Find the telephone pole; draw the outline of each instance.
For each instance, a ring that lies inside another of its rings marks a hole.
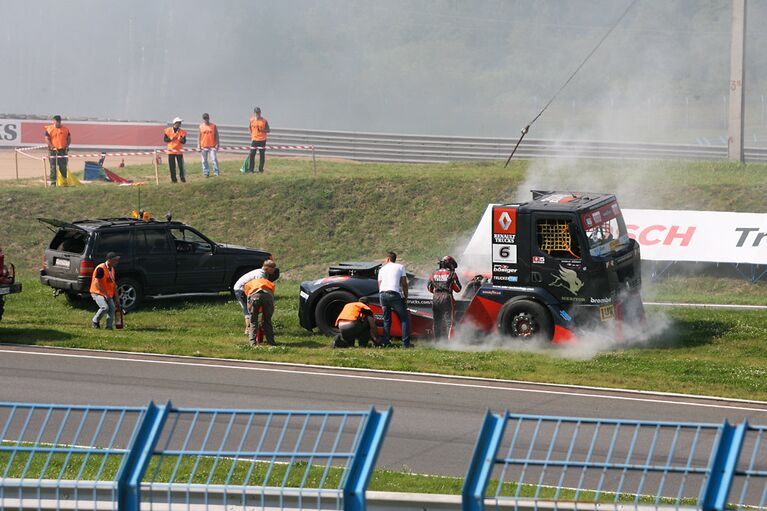
[[[745,79],[744,72],[746,17],[746,0],[732,0],[731,59],[731,68],[729,86],[730,94],[728,128],[728,160],[744,162],[744,83]]]

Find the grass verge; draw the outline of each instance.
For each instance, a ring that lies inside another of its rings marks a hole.
[[[279,346],[275,348],[252,348],[248,346],[242,316],[236,303],[231,297],[176,299],[148,301],[145,308],[126,317],[127,329],[117,331],[92,330],[88,327],[95,307],[89,298],[72,307],[63,297],[52,299],[49,289],[34,281],[26,281],[24,293],[11,296],[2,325],[2,342],[13,343],[272,361],[435,373],[676,392],[767,400],[767,371],[763,362],[767,356],[767,315],[762,311],[738,311],[691,309],[650,310],[649,327],[660,331],[641,345],[618,346],[585,340],[574,348],[554,349],[500,343],[490,350],[477,346],[462,346],[458,349],[422,341],[415,350],[355,349],[330,349],[331,338],[306,331],[298,325],[297,312],[296,282],[284,281],[279,282],[274,321]]]

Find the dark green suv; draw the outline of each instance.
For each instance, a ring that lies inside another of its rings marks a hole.
[[[239,277],[250,270],[261,267],[264,261],[271,258],[271,254],[262,250],[214,242],[194,228],[177,221],[147,221],[125,218],[70,221],[38,218],[51,227],[55,234],[44,254],[44,262],[40,278],[42,283],[63,292],[71,299],[88,294],[94,267],[104,261],[107,253],[114,252],[120,255],[120,262],[116,272],[118,291],[124,311],[136,310],[146,296],[213,293],[230,290]]]

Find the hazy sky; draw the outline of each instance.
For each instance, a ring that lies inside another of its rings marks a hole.
[[[205,110],[220,124],[246,123],[254,105],[260,105],[273,126],[285,127],[467,135],[515,136],[627,6],[630,0],[570,0],[350,1],[342,0],[216,1],[39,1],[0,0],[3,78],[0,82],[0,112],[8,113],[166,121],[177,115],[196,122]],[[701,107],[700,122],[716,123],[728,78],[729,0],[639,0],[634,10],[541,121],[541,129],[594,127],[606,108],[656,108],[664,102]],[[754,89],[762,84],[767,60],[754,51],[749,54]],[[751,17],[765,17],[764,0],[750,1]],[[750,36],[749,44],[764,46],[759,34]]]

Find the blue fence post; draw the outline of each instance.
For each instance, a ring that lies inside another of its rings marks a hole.
[[[357,448],[343,489],[344,501],[344,511],[366,511],[366,499],[365,494],[371,478],[393,411],[391,407],[386,412],[378,412],[372,406]]]
[[[147,408],[133,443],[129,448],[126,460],[118,477],[118,511],[140,511],[140,485],[158,441],[172,404],[169,400],[165,405],[158,406],[150,402]]]
[[[488,410],[478,438],[476,444],[469,468],[467,472],[462,491],[462,511],[483,511],[485,493],[491,477],[494,463],[505,429],[507,421],[507,415],[497,415]]]
[[[716,449],[707,485],[704,491],[702,506],[703,511],[724,511],[726,506],[732,484],[748,426],[748,421],[733,427],[726,419],[723,425],[720,439]]]

